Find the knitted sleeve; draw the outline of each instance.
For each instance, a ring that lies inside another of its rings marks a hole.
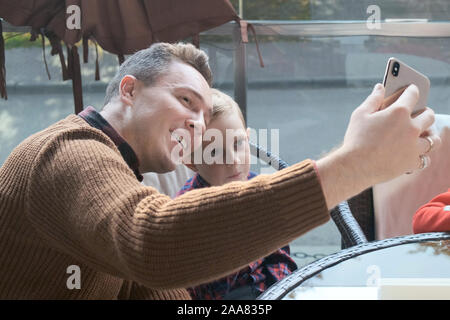
[[[271,175],[261,175],[247,182],[234,182],[224,186],[194,190],[173,200],[157,192],[154,188],[141,185],[116,150],[94,134],[89,136],[68,132],[45,146],[36,159],[29,181],[26,203],[28,218],[35,229],[49,245],[84,262],[96,270],[134,281],[152,289],[167,289],[193,286],[219,278],[282,247],[304,233],[329,220],[326,204],[312,161],[307,160]]]
[[[124,281],[124,282],[118,296],[118,300],[190,300],[192,299],[188,292],[184,289],[160,290],[153,290],[136,283],[132,281]]]
[[[414,233],[437,232],[445,232],[450,231],[450,189],[445,193],[443,193],[437,196],[428,203],[419,208],[415,214],[413,218],[413,229]]]

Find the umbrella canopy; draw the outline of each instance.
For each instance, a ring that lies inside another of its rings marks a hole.
[[[76,43],[83,39],[83,57],[87,61],[87,39],[93,40],[105,50],[119,56],[119,61],[123,62],[123,56],[145,48],[156,42],[174,42],[190,37],[198,41],[198,34],[232,20],[241,21],[228,0],[76,0],[0,0],[0,17],[11,24],[17,26],[30,26],[34,31],[34,39],[39,34],[48,38],[52,46],[52,55],[59,54],[61,59],[64,80],[72,78],[73,84],[76,114],[83,109],[81,86],[80,62]],[[0,36],[0,95],[6,99],[3,40]],[[66,66],[61,44],[61,40],[66,44],[68,57]]]

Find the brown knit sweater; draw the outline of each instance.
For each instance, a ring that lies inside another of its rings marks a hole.
[[[102,132],[91,127],[82,118],[73,115],[28,138],[15,149],[0,169],[0,299],[115,299],[119,298],[188,299],[187,290],[181,289],[219,278],[285,245],[307,231],[326,222],[329,218],[324,197],[312,161],[308,160],[271,175],[261,175],[247,182],[235,182],[224,186],[194,190],[174,200],[157,192],[154,188],[141,185],[123,159],[113,142]],[[69,289],[67,268],[72,265],[79,266],[81,274],[81,289]]]

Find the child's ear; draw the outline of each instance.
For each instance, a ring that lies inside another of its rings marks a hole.
[[[249,126],[246,130],[248,141],[250,138],[250,129]]]

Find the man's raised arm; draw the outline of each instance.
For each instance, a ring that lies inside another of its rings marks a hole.
[[[317,161],[317,167],[326,201],[329,209],[369,187],[381,182],[389,180],[407,172],[419,169],[423,165],[422,158],[430,149],[430,142],[426,139],[427,131],[434,121],[434,112],[428,108],[423,112],[415,117],[411,117],[411,113],[419,98],[419,91],[415,85],[410,85],[392,105],[380,111],[384,96],[384,88],[381,84],[377,84],[373,91],[363,103],[353,112],[342,146],[325,157]],[[430,135],[434,145],[439,144],[441,139],[437,136]]]

